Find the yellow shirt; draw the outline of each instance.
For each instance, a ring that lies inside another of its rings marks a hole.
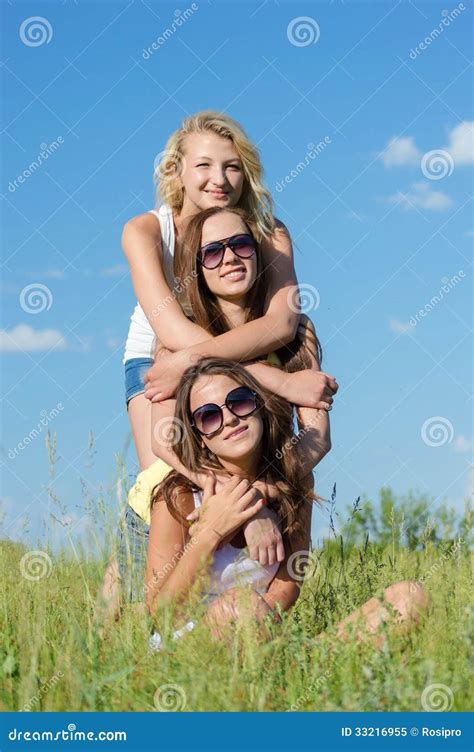
[[[163,481],[168,474],[173,469],[161,459],[157,459],[152,465],[138,474],[135,484],[131,488],[128,493],[128,505],[149,525],[150,523],[150,507],[151,495],[154,487]],[[268,355],[267,361],[275,365],[282,365],[277,353],[273,352]]]

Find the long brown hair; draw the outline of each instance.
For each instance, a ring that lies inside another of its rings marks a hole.
[[[294,449],[295,437],[293,429],[292,407],[288,402],[264,388],[239,364],[219,358],[205,358],[184,372],[176,393],[176,424],[179,428],[179,439],[173,448],[176,455],[182,464],[192,472],[202,471],[204,466],[222,472],[222,465],[217,457],[206,447],[192,424],[190,397],[193,386],[201,376],[230,375],[237,384],[247,386],[256,392],[263,426],[261,445],[261,454],[257,471],[258,478],[273,484],[278,488],[278,500],[270,503],[279,516],[282,526],[282,533],[286,536],[300,531],[301,527],[299,510],[302,505],[316,498],[305,482],[298,454]],[[179,494],[193,491],[193,483],[173,469],[160,484],[153,489],[151,506],[160,499],[164,500],[174,518],[182,524],[186,524],[179,500]]]
[[[217,296],[209,290],[198,258],[202,240],[203,226],[207,219],[224,212],[231,213],[241,218],[256,241],[257,275],[254,284],[248,293],[245,308],[245,323],[263,317],[268,286],[268,274],[265,269],[256,226],[245,211],[237,207],[212,207],[195,214],[187,223],[182,245],[174,258],[174,276],[181,280],[187,280],[186,295],[193,314],[193,321],[214,336],[218,336],[230,330],[232,326],[221,309]],[[322,348],[310,320],[302,314],[297,334],[292,342],[279,348],[276,352],[284,370],[292,372],[312,367],[313,362],[311,355],[315,356],[320,366],[322,359]],[[312,347],[308,350],[307,339],[311,340]]]
[[[256,239],[256,228],[244,210],[236,207],[228,208],[212,207],[195,214],[187,223],[182,245],[174,256],[174,274],[177,279],[189,281],[186,287],[186,295],[193,314],[194,321],[213,336],[217,336],[228,331],[232,327],[221,309],[217,296],[210,291],[204,277],[202,266],[199,262],[199,250],[201,246],[202,228],[207,219],[223,212],[231,213],[241,218],[245,224],[249,233],[256,241],[257,276],[255,282],[247,296],[245,312],[246,314],[245,323],[263,316],[265,297],[267,288],[260,247]]]

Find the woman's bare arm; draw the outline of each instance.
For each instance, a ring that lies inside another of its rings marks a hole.
[[[161,233],[159,221],[152,213],[146,213],[133,218],[125,224],[122,235],[122,246],[129,264],[135,293],[156,336],[163,345],[173,351],[185,348],[209,339],[209,333],[189,320],[183,312],[166,279],[163,268]]]
[[[218,542],[212,531],[204,530],[187,542],[187,533],[183,525],[174,518],[163,499],[155,503],[151,512],[149,538],[145,578],[145,591],[148,610],[152,614],[157,605],[157,601],[182,598],[194,584],[198,576],[208,565]],[[194,507],[191,494],[180,494],[179,501],[183,514],[191,512]]]

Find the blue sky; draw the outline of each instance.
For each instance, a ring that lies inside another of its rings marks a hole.
[[[15,2],[2,4],[4,106],[2,133],[4,164],[2,183],[2,459],[3,535],[33,539],[43,530],[48,508],[47,484],[60,502],[48,501],[60,521],[53,529],[92,530],[93,518],[83,516],[85,499],[105,495],[105,505],[115,505],[116,458],[129,441],[121,358],[135,297],[119,242],[124,221],[153,206],[153,160],[185,115],[208,107],[223,110],[240,121],[259,148],[277,213],[293,235],[298,279],[307,287],[308,314],[313,318],[325,351],[323,368],[336,376],[341,386],[332,415],[333,450],[317,471],[319,494],[328,497],[336,481],[340,509],[362,494],[375,501],[381,486],[390,485],[398,495],[415,488],[433,498],[433,508],[444,499],[461,511],[472,477],[471,327],[472,179],[472,82],[470,78],[472,5],[417,2],[202,2],[176,5],[165,2]],[[49,475],[45,439],[47,428],[57,433],[57,466],[53,484]],[[133,445],[126,455],[126,472],[130,481],[136,469]],[[314,521],[315,538],[325,529],[325,516],[319,512]],[[27,170],[43,151],[42,165]],[[88,450],[90,431],[95,444]]]

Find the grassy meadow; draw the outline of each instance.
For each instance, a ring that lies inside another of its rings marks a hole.
[[[58,555],[48,551],[30,553],[25,546],[6,540],[0,542],[1,591],[0,596],[0,710],[22,711],[402,711],[441,710],[464,711],[470,708],[468,679],[472,665],[474,613],[471,603],[471,518],[468,509],[462,518],[414,494],[397,500],[387,488],[382,490],[377,504],[358,500],[347,513],[337,515],[334,497],[326,506],[334,532],[321,549],[314,551],[298,603],[281,625],[273,626],[270,641],[258,641],[253,625],[235,626],[230,642],[215,642],[202,624],[177,642],[166,638],[163,651],[153,654],[148,651],[149,621],[145,615],[128,610],[100,636],[94,621],[94,603],[107,558],[107,536],[102,536],[103,549],[92,555],[76,545]],[[431,598],[430,610],[417,630],[405,636],[388,631],[382,649],[371,644],[339,643],[332,638],[335,623],[374,595],[380,595],[384,588],[402,579],[422,582]],[[163,623],[159,629],[169,637],[173,624]],[[324,630],[327,638],[314,640]]]

